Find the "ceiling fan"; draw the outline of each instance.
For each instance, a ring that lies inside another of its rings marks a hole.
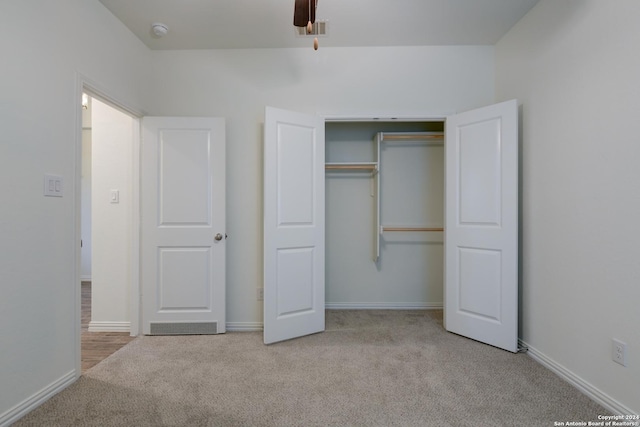
[[[312,32],[312,26],[315,22],[316,18],[316,11],[318,0],[295,0],[294,9],[294,26],[301,27],[306,27],[308,35]],[[317,36],[314,40],[314,50],[318,50],[318,39]]]

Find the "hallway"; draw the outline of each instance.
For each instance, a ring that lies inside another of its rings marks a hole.
[[[81,354],[82,374],[136,338],[125,332],[89,332],[88,328],[91,317],[91,282],[83,281],[81,285],[81,302],[82,306],[81,310]]]

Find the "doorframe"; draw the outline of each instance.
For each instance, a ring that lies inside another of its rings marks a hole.
[[[446,130],[446,122],[448,117],[457,113],[435,114],[422,114],[402,115],[386,114],[376,115],[378,114],[341,115],[317,112],[302,112],[290,110],[285,110],[294,114],[303,114],[309,116],[314,116],[321,119],[326,131],[326,127],[327,123],[351,123],[364,122],[368,123],[385,122],[394,122],[398,123],[407,122],[421,122],[425,123],[432,122],[439,122],[444,124]],[[266,337],[266,310],[267,301],[265,297],[263,312],[263,338]],[[446,282],[443,281],[443,311],[446,306],[444,299],[446,292]],[[296,338],[304,335],[295,335],[285,339]],[[267,126],[267,115],[265,112],[265,129]],[[326,300],[322,304],[323,309],[326,309]],[[267,138],[265,130],[265,139],[264,143],[266,144]],[[264,277],[266,281],[266,271],[263,271]],[[326,291],[326,280],[323,286]],[[278,108],[270,106],[266,106],[267,111],[270,107]],[[445,267],[443,262],[443,272]],[[264,237],[266,243],[266,234]],[[268,343],[265,338],[265,344]],[[325,264],[322,268],[326,268]],[[326,240],[326,233],[324,237]],[[265,174],[267,173],[265,168]]]
[[[80,244],[81,236],[81,184],[82,162],[82,96],[84,92],[133,118],[132,140],[132,219],[131,259],[130,314],[130,336],[139,336],[141,323],[140,272],[140,152],[141,147],[140,122],[145,113],[142,109],[132,106],[113,96],[99,84],[80,73],[76,73],[75,100],[76,117],[75,128],[75,147],[73,161],[73,196],[74,200],[73,221],[74,225],[73,230],[74,311],[75,315],[75,357],[76,379],[80,377],[82,371],[81,364],[81,252]]]
[[[446,122],[447,117],[459,113],[456,111],[452,111],[436,114],[408,114],[402,115],[385,113],[381,114],[346,115],[330,114],[317,113],[317,115],[325,120],[325,122],[369,122],[373,123],[378,122]]]

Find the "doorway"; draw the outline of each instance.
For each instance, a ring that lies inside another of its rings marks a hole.
[[[443,121],[419,121],[378,120],[374,121],[325,121],[325,246],[325,307],[329,309],[394,309],[441,310],[443,305],[443,231],[444,211],[444,180]],[[392,226],[397,232],[379,232],[381,225],[387,230]],[[374,169],[359,168],[370,163]],[[434,139],[422,139],[421,135],[429,135]],[[379,144],[376,138],[384,136]]]
[[[134,184],[137,171],[135,164],[137,145],[137,118],[131,114],[115,107],[111,102],[94,96],[92,92],[83,90],[82,103],[82,128],[79,181],[80,193],[79,207],[80,215],[80,370],[84,372],[133,339],[137,322],[131,320],[137,318],[137,299],[133,298],[138,285],[134,273],[137,269],[136,248],[137,232],[134,212],[137,208],[137,188]]]
[[[437,228],[444,233],[445,260],[444,271],[445,328],[449,331],[513,352],[517,351],[517,299],[518,213],[517,206],[518,116],[517,99],[450,115],[445,118],[444,158],[445,162],[444,217],[445,227],[415,227],[422,230]],[[325,120],[314,115],[267,107],[265,111],[264,212],[264,340],[266,344],[324,331],[325,246],[325,185],[324,180],[325,158]],[[376,176],[379,154],[375,161],[364,164],[334,165],[353,169],[373,169]],[[387,227],[378,223],[375,240],[385,231],[413,231],[414,227]]]

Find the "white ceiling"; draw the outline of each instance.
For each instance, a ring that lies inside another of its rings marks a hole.
[[[317,19],[329,20],[329,35],[318,39],[321,47],[448,45],[493,45],[525,14],[536,4],[539,0],[318,0]],[[294,0],[99,0],[108,9],[152,50],[174,49],[274,48],[303,47],[311,46],[311,39],[295,36],[293,24]],[[153,22],[161,22],[169,26],[169,33],[162,38],[155,37],[150,29]]]

